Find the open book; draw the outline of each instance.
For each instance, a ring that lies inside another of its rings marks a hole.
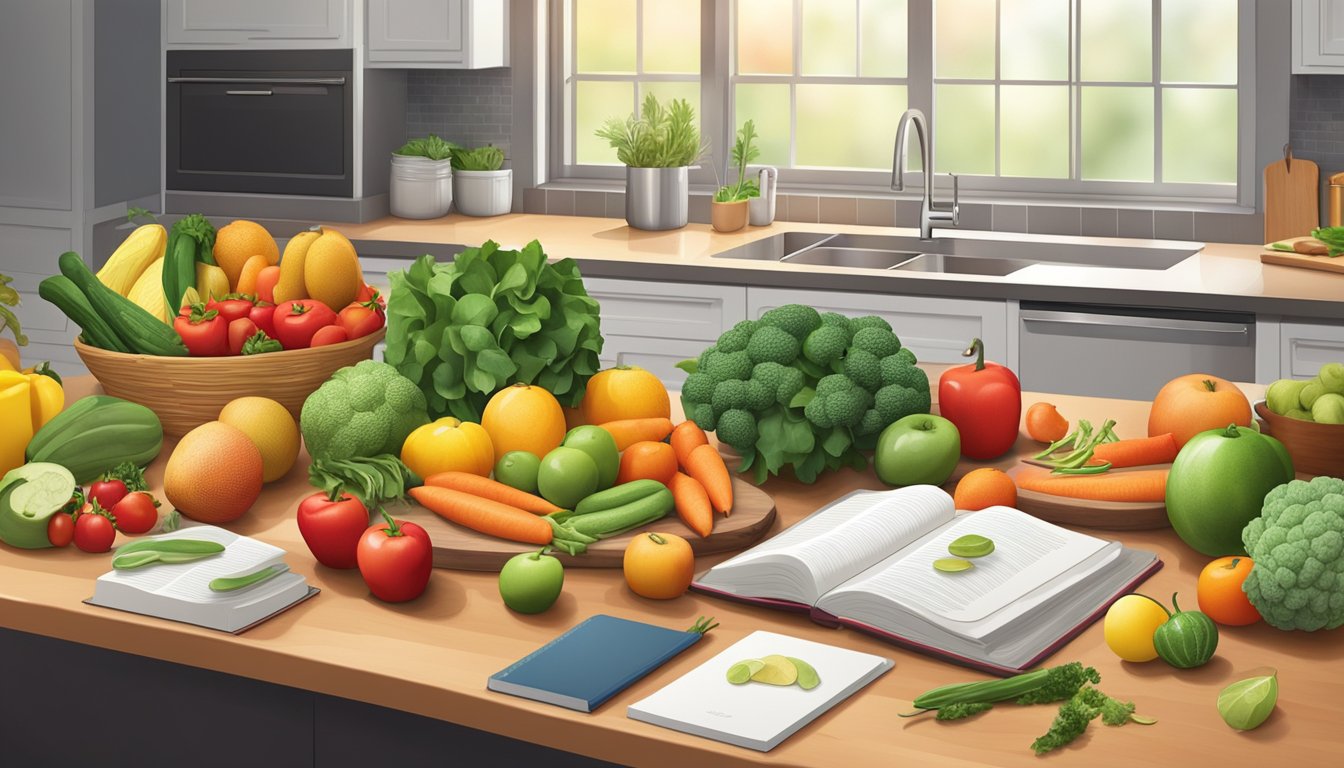
[[[888,491],[856,491],[823,508],[765,542],[702,573],[691,587],[704,592],[770,606],[808,611],[817,622],[850,626],[900,644],[998,674],[1014,673],[1039,663],[1098,617],[1112,603],[1162,566],[1156,555],[1065,529],[1004,506],[958,514],[949,495],[935,486],[910,486]],[[951,573],[934,570],[933,561],[949,557],[948,544],[967,533],[984,536],[996,543],[992,554],[972,559],[972,569]]]
[[[214,541],[226,547],[221,553],[184,563],[157,563],[136,569],[111,571],[97,578],[94,595],[88,603],[197,625],[232,633],[238,633],[316,594],[318,590],[309,586],[301,575],[288,570],[283,561],[286,550],[214,526],[196,525],[148,539],[193,539]],[[228,591],[216,591],[210,587],[212,580],[247,576],[268,570],[271,575],[250,585]]]

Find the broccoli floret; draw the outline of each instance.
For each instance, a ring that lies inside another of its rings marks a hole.
[[[893,384],[922,391],[929,392],[929,383],[927,374],[922,370],[908,363],[898,353],[881,358],[880,364],[881,381],[884,386]]]
[[[776,401],[777,386],[773,388],[754,378],[747,382],[746,391],[746,409],[758,413],[773,405]]]
[[[801,350],[806,359],[823,367],[827,367],[844,355],[846,349],[849,345],[849,333],[835,326],[824,324],[806,336]]]
[[[707,432],[715,431],[716,421],[712,406],[707,403],[694,405],[687,414],[689,418],[693,421],[703,430]]]
[[[870,392],[875,392],[881,385],[881,372],[879,359],[872,353],[862,349],[851,348],[845,358],[843,368],[844,374],[856,384]]]
[[[864,413],[859,423],[854,429],[856,436],[862,436],[876,434],[882,431],[889,423],[883,419],[880,413],[874,408],[869,408]]]
[[[786,406],[806,386],[806,379],[803,373],[796,368],[785,366],[780,375],[780,382],[776,394],[778,404]]]
[[[860,330],[864,328],[877,328],[888,331],[892,330],[890,324],[884,319],[878,316],[871,315],[847,319],[852,332],[856,334]]]
[[[909,365],[914,366],[918,362],[914,353],[907,347],[903,347],[895,354],[898,358],[904,361]]]
[[[763,362],[756,364],[753,368],[750,379],[761,383],[772,391],[776,391],[782,379],[786,366],[773,362]]]
[[[748,356],[753,364],[764,362],[776,362],[782,364],[792,363],[798,356],[801,346],[799,340],[784,330],[772,326],[766,325],[758,328],[751,336],[746,348]]]
[[[682,395],[683,403],[698,404],[710,402],[715,386],[715,382],[707,373],[697,372],[688,375],[682,386]]]
[[[719,351],[726,353],[736,352],[746,349],[752,333],[748,330],[735,327],[721,334],[716,343],[716,346]]]
[[[931,406],[931,396],[927,389],[920,391],[896,385],[888,385],[879,389],[874,397],[875,408],[885,421],[884,426],[907,416],[918,413],[928,413]]]
[[[848,334],[852,336],[852,332],[850,328],[849,317],[835,312],[825,312],[820,315],[821,321],[823,325],[837,327],[843,330]]]
[[[755,417],[751,414],[744,410],[734,408],[726,411],[720,416],[717,422],[717,437],[724,442],[737,449],[744,450],[755,445],[758,435]]]
[[[746,405],[747,395],[747,386],[745,382],[737,379],[730,379],[719,383],[715,386],[711,401],[714,413],[721,418],[722,414],[731,409],[741,409]]]
[[[698,370],[704,371],[706,367],[708,358],[718,351],[717,344],[712,344],[704,350],[702,352],[698,358]]]
[[[804,417],[815,426],[819,428],[825,429],[833,427],[834,423],[827,412],[825,404],[825,399],[821,397],[814,397],[807,405],[804,409]]]
[[[711,355],[700,371],[709,375],[716,384],[730,380],[745,380],[750,377],[752,366],[751,361],[745,349],[736,352],[726,353],[718,351]]]
[[[846,377],[839,374],[833,374],[822,378],[815,387],[816,394],[804,410],[804,416],[816,426],[820,428],[827,428],[835,426],[854,427],[859,425],[865,413],[872,404],[872,396]]]
[[[733,330],[744,330],[749,335],[755,332],[759,326],[759,321],[748,319],[740,321],[733,326]]]
[[[851,345],[856,348],[863,349],[880,358],[895,354],[900,350],[901,346],[899,339],[893,332],[874,327],[869,327],[858,330],[853,336]]]
[[[408,434],[429,421],[425,395],[416,383],[402,375],[391,365],[380,361],[366,360],[337,371],[304,401],[299,424],[310,454],[316,458],[344,459],[368,457],[386,453],[399,454]]]
[[[820,379],[815,388],[817,397],[825,398],[835,394],[845,393],[854,387],[854,383],[848,378],[842,374],[831,374]]]
[[[816,310],[808,306],[799,304],[789,304],[769,310],[761,315],[760,321],[761,325],[777,327],[787,332],[800,342],[821,324],[820,315]]]
[[[1280,629],[1313,631],[1319,629],[1333,629],[1344,624],[1344,480],[1322,476],[1308,481],[1295,480],[1272,489],[1265,497],[1261,515],[1248,523],[1242,534],[1243,543],[1254,564],[1243,585],[1243,590],[1266,622]]]

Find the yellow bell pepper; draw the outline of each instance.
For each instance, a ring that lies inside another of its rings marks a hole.
[[[25,450],[35,431],[32,421],[32,411],[31,384],[27,377],[17,371],[0,371],[0,423],[6,426],[0,432],[0,476],[25,463]]]
[[[494,464],[494,450],[491,438],[481,425],[469,422],[462,422],[452,417],[443,417],[431,423],[423,425],[412,432],[404,442],[401,454],[403,463],[422,478],[445,471],[459,471],[489,477]]]
[[[8,339],[0,339],[0,371],[16,371],[20,369],[21,364],[18,346],[12,341]]]
[[[61,384],[49,376],[36,373],[25,373],[31,387],[31,416],[34,433],[62,411],[64,404],[64,392]]]

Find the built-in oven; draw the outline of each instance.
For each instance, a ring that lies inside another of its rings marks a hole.
[[[353,52],[349,50],[308,50],[184,51],[167,51],[166,138],[166,186],[168,190],[351,197],[354,193]]]

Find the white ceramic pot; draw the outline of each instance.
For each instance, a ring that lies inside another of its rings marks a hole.
[[[464,215],[481,217],[501,215],[510,212],[512,205],[512,193],[513,185],[511,168],[492,171],[470,171],[460,170],[453,173],[454,190],[457,211]]]
[[[389,190],[389,210],[393,216],[412,219],[426,219],[442,217],[448,213],[453,200],[453,174],[450,159],[436,161],[424,157],[404,156],[393,153],[392,157]]]

